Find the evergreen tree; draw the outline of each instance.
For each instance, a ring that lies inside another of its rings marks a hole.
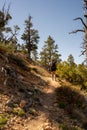
[[[58,54],[58,46],[59,45],[55,44],[55,42],[51,36],[49,36],[47,40],[48,41],[43,42],[46,44],[43,46],[41,53],[40,51],[40,57],[41,55],[40,60],[41,58],[41,63],[44,65],[49,65],[49,61],[50,62],[53,60],[59,61],[59,57],[62,55]]]
[[[26,21],[25,19],[25,29],[24,33],[23,33],[21,38],[22,38],[23,41],[24,39],[26,46],[26,48],[28,52],[28,57],[31,58],[31,55],[32,51],[36,51],[38,47],[37,48],[37,44],[39,39],[38,31],[32,28],[33,26],[33,24],[31,20],[32,20],[32,18],[30,15]]]
[[[47,60],[48,60],[47,56],[48,58],[47,49],[46,43],[43,47],[41,52],[40,53],[40,61],[42,65],[46,66],[47,64]]]
[[[73,66],[75,64],[74,61],[74,56],[73,58],[72,54],[69,55],[67,60],[70,66]]]
[[[7,26],[10,19],[11,21],[12,18],[9,12],[9,10],[10,6],[9,5],[7,11],[5,8],[5,3],[0,11],[0,41],[1,41],[5,40],[4,36],[4,32],[6,32],[6,33],[10,31],[10,27]]]
[[[12,31],[12,29],[8,32],[10,32],[10,37],[5,41],[8,42],[9,45],[12,46],[13,52],[17,51],[18,43],[18,37],[17,39],[18,31],[21,29],[17,26],[19,25],[15,25]]]

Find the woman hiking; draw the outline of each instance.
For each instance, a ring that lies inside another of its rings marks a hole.
[[[51,69],[51,72],[52,80],[56,80],[56,67],[57,69],[56,65],[56,61],[54,59],[51,64],[50,71]]]

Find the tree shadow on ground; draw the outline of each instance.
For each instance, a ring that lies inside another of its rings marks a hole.
[[[58,107],[64,111],[65,115],[66,117],[66,115],[68,116],[68,120],[69,120],[71,125],[74,126],[72,125],[77,125],[79,127],[85,128],[83,129],[86,130],[87,128],[87,102],[84,96],[78,91],[77,91],[71,87],[69,86],[62,86],[58,88],[57,88],[56,92],[57,96]],[[64,121],[63,119],[62,124]]]
[[[85,100],[84,96],[70,87],[69,86],[65,86],[61,84],[61,87],[55,88],[55,86],[50,86],[48,82],[44,81],[41,77],[33,75],[30,71],[28,73],[26,72],[22,75],[26,77],[25,78],[23,81],[21,79],[20,82],[16,85],[18,86],[14,86],[14,80],[8,81],[10,82],[10,86],[3,86],[3,84],[1,82],[0,89],[0,94],[1,96],[0,101],[3,105],[4,111],[5,109],[4,113],[10,113],[8,114],[14,117],[15,115],[17,116],[21,116],[22,119],[30,117],[38,117],[41,111],[42,112],[43,112],[48,120],[53,123],[54,122],[59,124],[63,124],[63,126],[67,125],[67,130],[70,130],[71,126],[77,126],[84,129],[85,130],[87,129],[87,103]],[[50,91],[44,91],[44,89],[47,89],[52,90]],[[21,110],[20,108],[20,113],[19,115],[19,110],[15,108],[19,108],[20,106]],[[2,111],[2,107],[0,107],[0,111]],[[29,78],[29,82],[28,80]],[[15,109],[15,112],[14,110]]]

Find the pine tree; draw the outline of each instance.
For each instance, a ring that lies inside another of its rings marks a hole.
[[[47,52],[47,47],[48,46],[44,45],[41,52],[40,53],[40,61],[42,65],[47,66],[48,55]]]
[[[11,30],[10,27],[7,26],[7,25],[10,19],[11,21],[12,18],[9,12],[10,7],[9,5],[7,9],[5,9],[5,3],[0,11],[0,41],[1,41],[5,40],[4,36],[4,32],[6,32],[6,33],[10,31]]]
[[[55,44],[55,42],[51,36],[50,36],[46,39],[48,40],[44,42],[44,45],[41,52],[40,53],[40,57],[41,55],[40,60],[41,58],[41,63],[46,66],[47,64],[48,66],[50,61],[51,62],[53,60],[59,61],[59,57],[62,55],[58,54],[58,46],[59,45]]]
[[[75,64],[74,60],[74,56],[73,58],[72,54],[69,55],[67,60],[70,66],[73,66]]]
[[[32,51],[36,51],[38,47],[37,46],[39,39],[40,38],[38,34],[38,30],[33,29],[33,24],[31,20],[32,20],[32,18],[30,15],[26,21],[25,19],[25,29],[24,33],[23,33],[21,38],[22,38],[23,41],[24,39],[26,46],[26,48],[28,52],[28,57],[31,58],[31,55]]]

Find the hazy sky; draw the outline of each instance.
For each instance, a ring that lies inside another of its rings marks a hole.
[[[82,63],[84,59],[84,56],[79,56],[81,53],[81,44],[83,43],[84,33],[79,32],[75,34],[71,34],[70,36],[69,32],[70,32],[77,29],[83,29],[83,26],[80,20],[75,21],[72,19],[79,17],[85,18],[83,16],[83,0],[0,0],[0,10],[3,5],[4,2],[6,2],[6,6],[8,6],[10,2],[11,6],[10,7],[10,13],[12,17],[12,19],[9,24],[10,25],[12,26],[17,24],[21,29],[19,33],[19,41],[22,42],[20,39],[20,37],[24,30],[24,22],[28,17],[30,14],[32,17],[33,28],[38,30],[40,38],[38,46],[39,48],[39,50],[40,52],[44,44],[44,41],[46,41],[49,35],[55,40],[55,44],[58,44],[59,49],[59,53],[62,55],[61,58],[63,61],[67,59],[70,54],[72,54],[74,58],[76,63]]]

